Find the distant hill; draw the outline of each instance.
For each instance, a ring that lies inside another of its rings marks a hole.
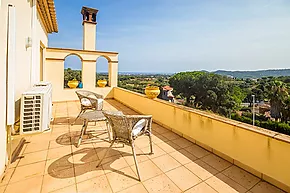
[[[265,70],[249,71],[233,71],[219,70],[212,72],[214,73],[227,76],[232,76],[238,78],[257,78],[273,76],[273,77],[286,76],[290,76],[290,69],[273,69],[269,70]]]

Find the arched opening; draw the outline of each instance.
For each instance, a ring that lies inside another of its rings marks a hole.
[[[74,88],[75,85],[76,87],[77,88],[82,88],[82,61],[80,57],[80,56],[73,54],[66,56],[64,63],[64,88]],[[69,83],[68,85],[69,81],[71,81],[70,84]],[[72,83],[74,84],[71,84]]]
[[[97,59],[96,64],[96,86],[99,87],[101,86],[99,85],[98,84],[98,80],[106,80],[107,82],[106,86],[107,86],[111,85],[109,83],[109,74],[108,67],[109,69],[108,59],[106,58],[107,57],[101,56]]]

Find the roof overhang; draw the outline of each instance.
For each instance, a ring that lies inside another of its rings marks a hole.
[[[55,7],[54,2],[54,0],[37,0],[37,8],[41,18],[43,22],[43,24],[48,33],[58,32],[58,27],[57,23]]]

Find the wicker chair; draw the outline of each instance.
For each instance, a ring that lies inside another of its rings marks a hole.
[[[100,165],[115,142],[120,142],[126,145],[130,145],[132,147],[132,151],[138,176],[139,181],[142,181],[141,180],[138,167],[135,150],[134,141],[137,137],[142,135],[146,135],[149,137],[150,149],[150,154],[153,154],[152,141],[151,134],[152,116],[150,115],[125,115],[119,112],[115,112],[103,111],[104,116],[107,118],[108,124],[112,132],[112,140],[110,146],[107,150],[102,158],[101,158],[99,163],[97,167]]]
[[[102,110],[103,108],[103,96],[89,91],[83,90],[78,90],[80,91],[76,91],[76,93],[80,101],[81,105],[81,110],[80,112],[72,124],[73,126],[77,120],[80,116],[82,114],[86,111],[89,110]]]

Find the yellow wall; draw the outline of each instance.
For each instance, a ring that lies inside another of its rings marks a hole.
[[[15,97],[16,107],[15,111],[16,117],[15,115],[16,120],[19,119],[19,114],[20,102],[21,94],[25,91],[31,86],[30,81],[32,72],[36,77],[35,81],[39,81],[39,76],[40,68],[39,70],[40,57],[39,53],[40,41],[46,46],[48,40],[46,32],[38,16],[36,23],[36,36],[32,37],[32,4],[30,0],[2,0],[0,7],[0,21],[1,25],[0,30],[0,95],[0,165],[0,176],[4,170],[6,159],[6,64],[7,42],[7,29],[8,5],[10,4],[15,6],[16,22],[16,50],[15,93]],[[35,68],[31,69],[31,52],[32,48],[26,48],[26,41],[27,37],[31,37],[36,41],[36,48],[37,52],[35,62]]]
[[[61,101],[76,100],[78,99],[75,93],[76,89],[64,89],[64,59],[69,55],[74,54],[79,56],[82,62],[82,75],[83,89],[92,91],[102,95],[107,98],[113,98],[113,87],[117,86],[118,74],[118,53],[113,52],[91,51],[60,48],[47,48],[46,52],[45,71],[45,80],[51,82],[53,87],[53,91],[52,93],[54,102]],[[100,56],[104,56],[108,60],[109,66],[109,87],[102,88],[96,87],[96,61]]]
[[[156,122],[161,124],[186,137],[197,141],[211,151],[221,153],[220,155],[225,155],[224,158],[229,158],[228,160],[240,166],[249,167],[251,172],[286,190],[290,191],[290,168],[289,164],[290,156],[289,152],[290,148],[290,138],[287,136],[257,128],[208,113],[195,110],[157,99],[152,100],[147,98],[143,95],[120,88],[114,88],[114,98],[129,107],[143,114],[151,114]],[[278,138],[287,138],[288,142],[284,140]],[[276,179],[271,181],[271,178]]]

